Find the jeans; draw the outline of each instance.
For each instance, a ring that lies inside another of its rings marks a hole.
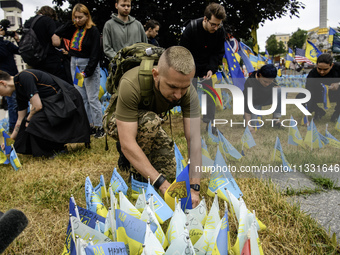
[[[84,82],[82,87],[75,85],[76,89],[78,90],[81,95],[83,99],[84,105],[89,121],[90,125],[97,127],[102,127],[102,109],[101,104],[98,97],[99,93],[100,81],[100,68],[98,64],[94,72],[91,76],[84,79]],[[74,76],[76,67],[77,66],[82,73],[85,69],[89,60],[88,58],[78,58],[71,56],[71,73],[74,80]]]
[[[11,132],[14,128],[17,121],[18,116],[17,107],[16,96],[16,92],[14,91],[11,97],[6,97],[8,105],[8,109],[9,123],[9,129]]]

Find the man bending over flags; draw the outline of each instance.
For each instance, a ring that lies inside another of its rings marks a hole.
[[[108,111],[104,116],[104,127],[108,128],[107,133],[121,143],[121,152],[132,166],[129,170],[134,173],[134,177],[150,178],[150,183],[164,194],[170,185],[169,181],[175,179],[176,173],[176,163],[174,151],[174,143],[161,126],[162,120],[159,115],[168,111],[177,105],[181,106],[183,116],[184,134],[186,139],[191,162],[190,167],[190,184],[193,185],[191,191],[193,208],[199,204],[199,194],[200,174],[195,172],[195,166],[201,166],[200,110],[197,92],[191,83],[195,73],[195,63],[190,51],[180,46],[175,46],[167,49],[161,56],[158,63],[152,70],[152,85],[153,91],[151,103],[144,106],[141,94],[141,86],[138,73],[139,67],[132,68],[123,75],[119,83],[117,94],[112,95],[117,98],[115,103],[116,107],[112,115]]]

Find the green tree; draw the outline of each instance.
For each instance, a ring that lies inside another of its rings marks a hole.
[[[285,52],[287,52],[286,47],[284,43],[285,42],[280,41],[278,44],[278,50],[277,54],[287,53]]]
[[[274,34],[272,35],[267,39],[266,44],[267,42],[266,48],[270,56],[278,54],[278,43],[276,39],[276,36]]]
[[[307,38],[307,34],[308,32],[299,28],[298,29],[298,30],[294,32],[288,42],[288,47],[290,47],[292,49],[298,48],[302,48],[304,44],[305,43]]]
[[[167,47],[178,43],[184,26],[186,21],[203,16],[204,10],[207,4],[211,2],[216,2],[220,3],[225,7],[227,14],[227,19],[224,23],[225,29],[235,37],[247,40],[250,38],[250,27],[253,25],[261,25],[267,20],[271,20],[285,16],[298,16],[300,8],[304,8],[304,4],[297,0],[278,0],[274,1],[270,0],[220,0],[216,1],[206,0],[183,0],[179,1],[171,0],[133,0],[131,15],[135,17],[144,24],[148,19],[152,18],[158,20],[161,25],[159,36],[160,46]],[[68,0],[69,4],[68,12],[70,12],[75,4],[79,2],[84,4],[90,9],[93,19],[101,32],[105,23],[110,17],[113,12],[116,12],[114,0]],[[67,0],[52,0],[60,7]]]

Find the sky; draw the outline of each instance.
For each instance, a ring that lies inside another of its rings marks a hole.
[[[270,21],[265,21],[264,26],[259,28],[257,32],[257,35],[260,48],[260,51],[264,51],[265,47],[265,41],[273,34],[291,34],[299,28],[305,30],[309,30],[319,26],[319,4],[320,0],[299,0],[305,4],[305,9],[300,9],[300,18],[294,17],[291,19],[287,16],[283,18]],[[42,6],[45,5],[53,6],[52,0],[19,0],[23,5],[24,10],[22,14],[22,20],[25,21],[30,17],[34,15],[34,11]],[[340,5],[340,0],[328,0],[327,16],[328,18],[327,22],[327,26],[335,28],[339,26],[340,28],[340,17],[339,13]],[[0,19],[4,19],[4,12],[0,9]],[[63,7],[67,7],[69,5],[65,3]]]

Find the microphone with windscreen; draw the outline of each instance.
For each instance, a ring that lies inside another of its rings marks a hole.
[[[24,213],[20,211],[15,209],[11,209],[4,214],[0,212],[0,254],[5,251],[5,250],[20,233],[25,229],[28,224],[28,220]]]

